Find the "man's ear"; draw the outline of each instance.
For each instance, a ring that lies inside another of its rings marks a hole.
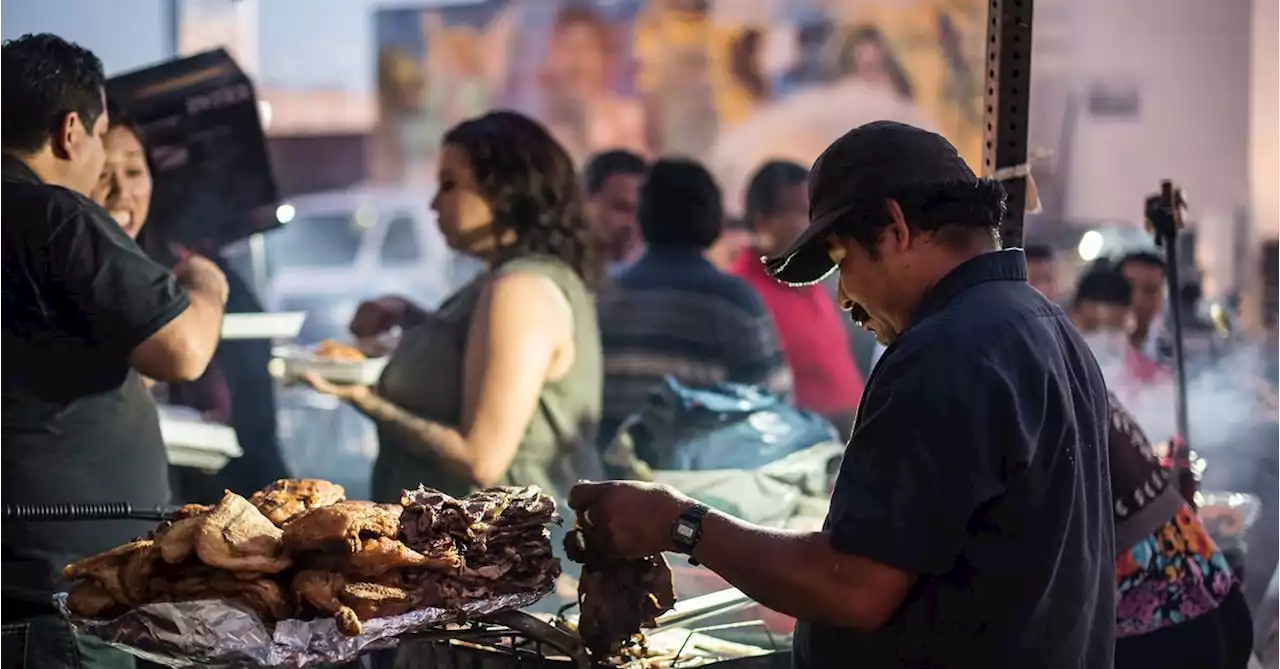
[[[56,132],[51,139],[51,150],[57,158],[69,159],[86,137],[87,129],[78,113],[73,111],[65,114],[59,124]]]
[[[891,242],[898,252],[905,251],[911,244],[910,230],[900,205],[895,199],[885,199],[885,205],[890,221],[887,232],[892,235]]]

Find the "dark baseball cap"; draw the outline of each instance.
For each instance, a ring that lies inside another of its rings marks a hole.
[[[906,187],[963,183],[978,183],[979,179],[960,156],[956,148],[942,136],[910,125],[891,121],[877,121],[854,128],[829,146],[814,163],[809,179],[810,225],[781,255],[764,259],[768,272],[778,281],[795,286],[812,284],[822,280],[836,268],[827,250],[826,237],[833,223],[849,214],[882,212],[884,200]]]

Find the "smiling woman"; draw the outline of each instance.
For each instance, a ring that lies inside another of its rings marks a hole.
[[[147,220],[153,187],[152,176],[148,165],[140,126],[133,122],[117,104],[108,100],[109,129],[104,138],[105,161],[101,175],[91,194],[92,199],[105,208],[128,235],[136,240]]]

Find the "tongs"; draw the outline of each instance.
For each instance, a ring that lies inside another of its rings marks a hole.
[[[686,626],[696,622],[724,614],[738,611],[754,605],[755,601],[736,588],[730,588],[677,602],[672,610],[656,619],[656,626],[645,633],[651,635],[672,628]]]
[[[112,502],[91,504],[77,503],[57,504],[15,505],[3,504],[3,521],[45,522],[62,521],[126,520],[166,521],[177,519],[177,508],[158,506],[147,508],[135,508],[127,502]]]

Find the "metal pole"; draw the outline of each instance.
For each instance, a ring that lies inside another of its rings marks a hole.
[[[165,13],[167,45],[170,59],[180,57],[181,41],[180,37],[181,29],[181,10],[180,6],[181,0],[164,0]]]
[[[1028,122],[1032,36],[1033,0],[989,0],[986,54],[984,63],[986,87],[985,92],[983,170],[985,176],[1002,179],[1008,192],[1008,207],[1001,229],[1003,247],[1022,247],[1027,188],[1026,167],[1028,152]]]

